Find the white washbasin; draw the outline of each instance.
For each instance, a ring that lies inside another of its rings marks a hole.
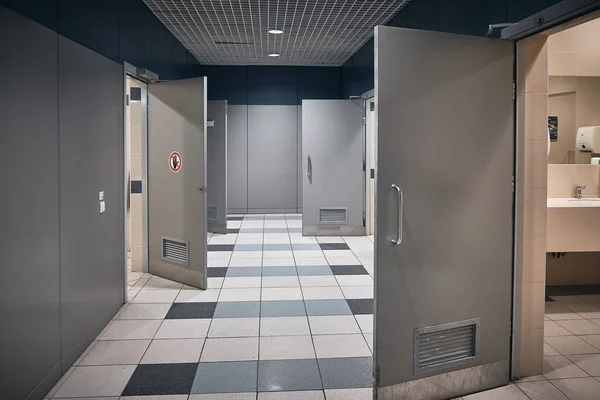
[[[578,199],[571,197],[563,197],[559,198],[547,198],[547,208],[557,208],[596,207],[600,207],[600,198],[596,197],[585,197]]]

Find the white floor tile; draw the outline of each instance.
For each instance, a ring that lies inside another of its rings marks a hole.
[[[323,275],[321,276],[300,276],[300,283],[303,288],[312,287],[332,287],[338,285],[337,281],[333,275]]]
[[[596,353],[600,353],[600,351],[586,342],[582,339],[576,336],[559,336],[555,337],[547,337],[545,340],[546,343],[563,355],[590,354]]]
[[[323,257],[323,252],[320,250],[294,250],[293,252],[294,256],[296,259],[309,258],[319,258]]]
[[[356,260],[355,254],[354,254],[352,250],[323,250],[324,255],[327,259],[350,258]],[[341,264],[344,265],[355,265],[353,264]]]
[[[232,258],[229,265],[231,267],[258,267],[262,266],[262,258],[238,258],[234,259]]]
[[[129,366],[91,366],[77,367],[66,380],[54,395],[54,398],[74,398],[93,397],[120,396],[136,367],[134,364]]]
[[[143,357],[140,364],[182,363],[194,363],[199,361],[200,356],[205,339],[161,339],[159,340],[153,340]]]
[[[595,400],[600,399],[600,382],[599,382],[593,378],[581,378],[577,379],[565,379],[553,380],[552,383],[571,400]]]
[[[170,319],[168,320],[164,320],[155,337],[157,339],[175,339],[198,338],[203,338],[207,336],[208,331],[211,320],[209,319]]]
[[[295,259],[297,267],[298,266],[326,266],[328,265],[327,260],[323,257],[313,257],[311,258],[297,258]]]
[[[251,338],[208,338],[205,343],[200,360],[202,362],[235,361],[239,361],[258,360],[258,337],[253,337]]]
[[[144,289],[139,292],[131,302],[134,303],[172,303],[178,295],[180,290],[176,289]]]
[[[600,326],[586,320],[569,320],[567,321],[557,321],[558,324],[572,333],[576,335],[591,335],[600,334]]]
[[[326,389],[325,394],[326,400],[372,400],[373,396],[373,388],[358,388],[356,389]]]
[[[232,254],[231,260],[248,259],[262,259],[263,255],[263,251],[262,250],[252,251],[234,251]]]
[[[337,285],[333,287],[302,287],[302,293],[305,300],[312,300],[335,299],[344,299],[344,296],[340,288]]]
[[[183,289],[179,294],[175,300],[175,302],[216,302],[218,299],[220,293],[220,289],[195,290]]]
[[[162,320],[114,320],[106,330],[99,338],[99,340],[119,340],[142,339],[152,339],[158,330],[161,324]]]
[[[286,259],[286,264],[290,265],[290,259],[293,262],[293,254],[292,250],[275,250],[271,251],[264,251],[263,254],[263,266],[265,261],[265,260],[280,259]],[[295,265],[295,263],[293,263],[291,265]],[[269,261],[270,263],[274,261]]]
[[[567,330],[553,321],[545,321],[544,324],[544,336],[546,337],[559,336],[568,336],[573,334]]]
[[[319,243],[345,243],[345,242],[341,236],[317,236],[316,238]]]
[[[360,334],[361,331],[353,315],[345,315],[341,316],[308,316],[312,335],[339,334]]]
[[[149,340],[110,340],[106,341],[98,341],[92,348],[81,362],[80,365],[90,366],[113,365],[131,365],[138,364],[143,356],[151,341]]]
[[[308,359],[315,358],[315,353],[311,336],[307,335],[308,336],[282,336],[260,337],[259,355],[259,359],[264,360],[302,359]]]
[[[189,396],[189,400],[256,400],[257,393],[253,392],[251,393],[230,393],[208,394],[193,394]]]
[[[171,303],[132,303],[126,305],[122,312],[121,311],[116,319],[123,320],[147,320],[154,319],[161,320],[165,317],[171,306]]]
[[[559,379],[583,377],[587,377],[589,375],[586,373],[571,361],[563,356],[549,356],[544,358],[544,364],[543,368],[546,379]]]
[[[224,278],[220,277],[209,277],[211,278],[207,278],[207,289],[219,289],[221,288],[223,284]]]
[[[510,385],[506,386],[467,396],[463,396],[463,400],[529,400],[529,398],[519,389],[517,385],[513,384],[508,384]]]
[[[261,297],[261,288],[248,288],[246,289],[222,289],[220,294],[219,301],[225,302],[230,301],[260,301]]]
[[[226,277],[223,284],[223,289],[240,288],[261,288],[261,276],[257,277]]]
[[[232,251],[208,251],[207,254],[207,261],[210,263],[211,260],[218,259],[230,259],[231,257]]]
[[[363,315],[355,315],[355,317],[359,325],[362,332],[362,333],[367,334],[372,334],[374,329],[374,317],[371,313],[371,315],[365,315],[367,314]]]
[[[310,335],[310,331],[307,317],[262,317],[260,320],[260,336],[281,336],[304,335]]]
[[[336,278],[340,286],[373,286],[373,279],[368,275],[337,275]]]
[[[370,356],[371,352],[363,336],[364,335],[350,335],[313,335],[313,339],[317,357],[322,358],[358,357],[363,357]]]
[[[302,293],[300,288],[263,288],[262,291],[262,297],[261,297],[263,301],[274,300],[303,300]]]
[[[207,262],[207,266],[210,267],[225,267],[229,266],[229,264],[230,258],[218,258],[216,259],[208,259]]]
[[[583,336],[579,337],[596,348],[600,350],[600,335],[581,335]]]
[[[584,355],[572,355],[568,356],[569,359],[591,376],[596,377],[600,377],[600,354],[588,354]]]
[[[347,299],[374,299],[374,290],[373,285],[369,286],[341,286],[341,289]]]
[[[258,400],[323,400],[325,399],[324,395],[322,391],[296,391],[292,392],[264,392],[258,393]]]
[[[208,335],[210,337],[251,337],[259,335],[259,317],[255,318],[219,318],[213,319],[210,328]]]
[[[144,289],[180,289],[184,286],[182,283],[176,282],[160,277],[155,276],[149,280],[144,287]]]
[[[297,276],[277,276],[271,277],[267,276],[262,278],[262,288],[277,287],[299,287],[300,285],[299,281]]]
[[[366,341],[368,346],[371,351],[371,353],[373,353],[374,341],[374,335],[372,334],[364,334],[365,341]]]
[[[269,258],[266,254],[270,253],[272,252],[265,252],[265,257],[264,255],[263,262],[263,267],[278,266],[295,266],[296,264],[294,259],[293,256],[285,257],[279,257]]]

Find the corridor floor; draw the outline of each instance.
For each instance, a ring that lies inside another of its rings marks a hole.
[[[302,237],[301,216],[297,214],[276,215],[229,215],[228,235],[214,235],[208,240],[209,290],[201,291],[148,274],[129,273],[129,301],[74,365],[48,394],[46,398],[91,399],[142,398],[156,400],[371,400],[373,301],[373,237]],[[528,378],[501,388],[464,397],[463,400],[581,400],[600,399],[600,295],[585,296],[553,296],[553,302],[546,303],[544,375]]]

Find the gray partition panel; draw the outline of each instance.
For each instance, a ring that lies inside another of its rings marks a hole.
[[[206,119],[206,77],[197,78],[170,81],[151,84],[148,88],[148,138],[149,272],[173,280],[206,290],[207,281],[206,266]],[[173,170],[171,166],[171,155],[175,152],[179,153],[179,167]]]
[[[124,303],[124,268],[123,173],[123,69],[121,65],[83,46],[63,37],[59,37],[60,214],[61,234],[61,333],[63,364],[66,368],[75,360],[95,335],[82,339],[94,328],[98,334],[104,325],[97,323],[116,311],[114,307]],[[99,213],[99,192],[103,192],[106,208],[104,213]]]
[[[250,212],[295,212],[297,208],[297,145],[298,113],[297,106],[250,105],[248,109],[248,207]]]
[[[246,213],[248,210],[248,106],[244,105],[228,105],[227,120],[228,125],[227,130],[227,207],[229,213]]]
[[[298,137],[297,144],[298,142],[297,161],[297,167],[298,171],[297,182],[297,212],[302,214],[303,194],[303,185],[302,156],[302,106],[298,106],[298,128],[297,133]]]
[[[2,318],[0,333],[0,397],[4,399],[25,399],[46,376],[47,382],[41,386],[34,397],[41,398],[60,375],[59,298],[59,274],[58,157],[57,34],[7,9],[0,6],[0,51],[3,56],[0,66],[0,165],[3,193],[0,197],[0,264],[2,272],[0,283],[0,314]]]
[[[302,107],[303,130],[302,134],[303,192],[303,235],[365,235],[365,229],[363,222],[364,200],[365,193],[364,188],[363,151],[364,147],[362,118],[363,112],[363,101],[359,100],[303,100]]]
[[[207,224],[209,232],[227,234],[227,100],[207,101],[207,120],[211,122],[207,127],[207,214]]]

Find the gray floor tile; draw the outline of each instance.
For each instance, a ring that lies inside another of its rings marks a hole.
[[[348,315],[353,314],[346,300],[305,300],[305,304],[308,315]]]
[[[279,251],[292,250],[292,248],[291,244],[283,243],[281,244],[264,244],[263,247],[264,245],[263,251],[267,252],[270,251]],[[279,229],[277,228],[270,228],[273,229]]]
[[[337,358],[319,359],[318,361],[323,383],[325,389],[363,388],[370,388],[372,385],[373,357],[358,357],[356,358]]]
[[[262,267],[227,267],[226,277],[257,277],[261,276],[262,271]]]
[[[214,318],[238,318],[259,317],[260,313],[260,302],[256,301],[249,301],[247,302],[218,302],[214,314]]]
[[[304,301],[300,300],[285,300],[283,301],[263,301],[261,304],[261,317],[282,317],[305,316],[306,312]]]
[[[234,251],[262,251],[263,249],[263,245],[261,244],[236,244],[234,248]]]
[[[332,269],[328,266],[298,266],[297,271],[299,276],[314,276],[333,275]]]
[[[316,360],[278,360],[274,361],[259,361],[258,382],[258,388],[259,392],[280,391],[317,390],[322,389],[322,384]]]
[[[288,267],[273,267],[263,268],[262,271],[262,275],[265,276],[296,276],[298,275],[296,267],[290,266],[286,266]]]
[[[226,393],[255,392],[257,389],[257,373],[258,363],[255,361],[247,361],[243,362],[222,362],[200,363],[191,390],[191,394],[206,393]]]
[[[317,251],[321,252],[321,249],[318,243],[314,242],[316,243],[292,243],[292,249],[295,251]]]
[[[318,391],[303,391],[281,392],[264,392],[258,393],[258,400],[325,400],[324,392],[320,390]]]

